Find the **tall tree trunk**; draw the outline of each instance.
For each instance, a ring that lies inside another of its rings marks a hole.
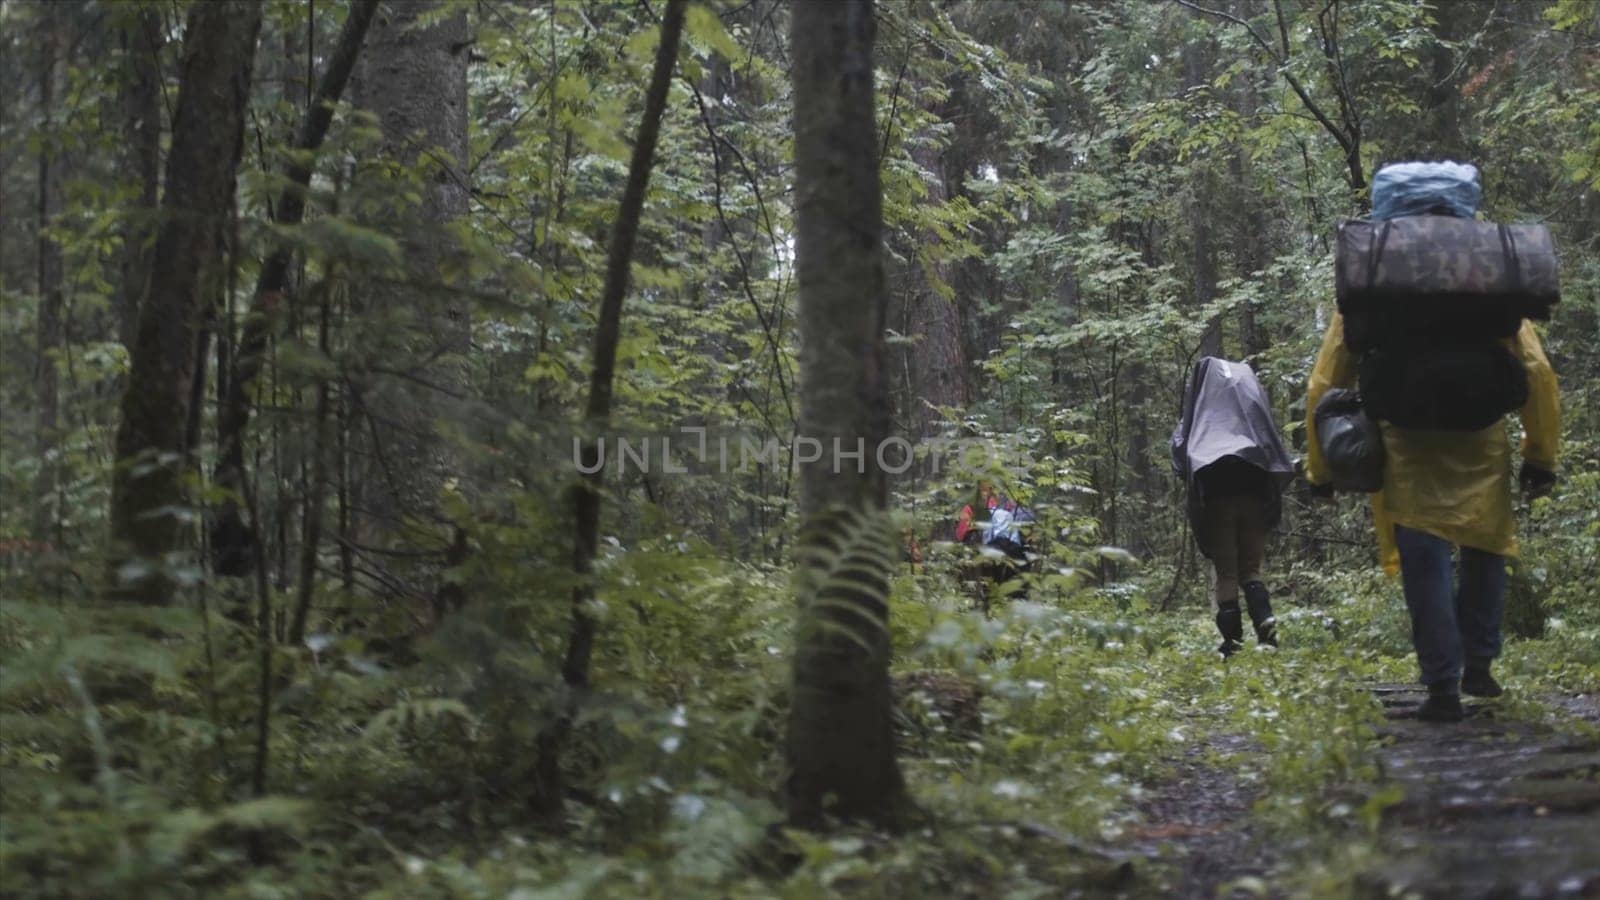
[[[962,341],[961,317],[950,263],[939,258],[941,241],[934,233],[921,234],[915,258],[920,282],[910,290],[906,336],[914,342],[910,348],[909,421],[914,425],[917,437],[929,437],[938,431],[942,418],[938,408],[964,408],[970,399]],[[943,205],[948,199],[941,149],[925,141],[910,152],[913,160],[930,175],[926,204]]]
[[[37,239],[37,277],[38,299],[37,328],[37,406],[35,452],[41,465],[34,486],[32,536],[38,542],[49,542],[61,511],[54,507],[58,474],[58,380],[56,358],[63,342],[62,315],[63,264],[61,247],[50,233],[60,209],[59,185],[63,163],[61,146],[51,128],[61,35],[56,6],[45,9],[39,45],[39,83],[41,107],[45,117],[43,141],[38,154]]]
[[[219,574],[238,576],[248,573],[255,557],[250,546],[258,537],[245,523],[238,504],[244,471],[244,446],[251,416],[251,394],[260,375],[272,325],[288,282],[293,253],[289,244],[279,244],[261,267],[255,288],[253,309],[245,324],[232,375],[228,378],[222,405],[216,484],[229,492],[210,531],[215,569]],[[304,217],[307,189],[312,173],[311,156],[321,145],[331,124],[334,108],[346,88],[379,0],[359,0],[351,8],[318,87],[317,94],[300,125],[294,147],[300,152],[291,157],[286,174],[289,183],[280,194],[274,212],[277,225],[298,225]]]
[[[1192,273],[1195,306],[1203,308],[1215,300],[1218,279],[1215,241],[1212,221],[1215,213],[1210,171],[1206,161],[1198,160],[1191,164],[1194,191],[1188,209],[1193,238]],[[1191,43],[1184,46],[1181,52],[1187,90],[1209,83],[1211,63],[1209,50],[1201,43]],[[1196,356],[1219,356],[1222,352],[1222,331],[1220,319],[1207,319]]]
[[[321,543],[322,525],[328,485],[328,423],[330,403],[329,378],[323,376],[318,378],[312,441],[312,464],[311,481],[304,504],[303,521],[304,527],[298,577],[298,596],[287,634],[287,642],[292,646],[299,646],[302,642],[315,591],[317,563]],[[331,356],[330,325],[331,290],[322,290],[320,298],[318,337],[318,348],[324,356]]]
[[[577,581],[572,594],[573,624],[561,673],[571,696],[554,724],[540,736],[534,803],[547,811],[556,807],[561,800],[560,753],[575,710],[573,702],[588,686],[596,624],[590,608],[594,600],[593,565],[597,550],[604,468],[596,439],[603,434],[610,417],[616,355],[623,302],[628,286],[629,272],[657,140],[678,51],[686,0],[669,0],[661,21],[659,41],[638,134],[633,148],[628,177],[610,239],[605,279],[596,330],[585,425],[590,432],[582,447],[584,478],[575,495],[575,536],[573,566]]]
[[[1171,408],[1164,404],[1158,405],[1159,413],[1152,413],[1146,386],[1151,380],[1147,361],[1139,354],[1129,353],[1123,380],[1131,389],[1129,399],[1118,406],[1119,414],[1126,416],[1128,437],[1128,471],[1131,489],[1123,499],[1133,500],[1135,494],[1142,503],[1133,514],[1125,518],[1137,526],[1126,530],[1121,545],[1138,555],[1147,556],[1151,554],[1151,517],[1149,512],[1156,504],[1157,465],[1151,454],[1151,425],[1154,415],[1163,415]],[[1161,265],[1159,225],[1148,219],[1134,234],[1143,264],[1152,272]]]
[[[171,582],[165,567],[183,544],[185,495],[182,482],[187,471],[186,430],[204,303],[224,273],[225,232],[242,146],[242,125],[248,105],[255,44],[261,21],[260,2],[194,3],[186,24],[181,82],[174,118],[161,217],[147,289],[142,300],[128,386],[122,398],[110,516],[113,547],[110,595],[156,605],[170,600]]]
[[[153,5],[141,4],[131,10],[122,26],[121,42],[125,63],[121,86],[123,165],[138,190],[123,221],[119,280],[115,302],[119,339],[131,354],[135,345],[139,320],[138,305],[147,284],[152,259],[160,176],[160,148],[162,128],[161,57],[165,36],[158,10]]]
[[[1236,145],[1228,156],[1229,177],[1232,184],[1245,189],[1233,192],[1231,216],[1236,273],[1239,278],[1251,283],[1262,277],[1256,274],[1268,266],[1276,250],[1278,228],[1274,228],[1277,212],[1256,191],[1248,189],[1255,177],[1254,168],[1243,148]],[[1254,304],[1247,302],[1240,306],[1238,319],[1242,359],[1250,360],[1270,348],[1271,338],[1259,325]],[[1246,78],[1230,97],[1234,113],[1247,117],[1259,106],[1260,100],[1253,81]]]
[[[393,325],[374,337],[382,343],[366,348],[357,381],[358,411],[366,416],[364,455],[369,466],[356,480],[356,505],[369,532],[361,543],[403,542],[443,557],[454,532],[438,509],[439,491],[459,466],[434,426],[464,382],[464,358],[470,342],[470,312],[460,293],[449,290],[445,270],[454,249],[447,225],[468,213],[467,70],[471,32],[464,12],[457,9],[441,18],[437,0],[385,0],[378,11],[353,85],[356,103],[376,116],[382,132],[382,160],[425,177],[419,207],[388,209],[389,221],[370,224],[397,230],[406,262],[405,282],[356,294],[357,309],[383,314]],[[438,566],[431,564],[394,577],[414,599],[423,598]]]
[[[820,460],[800,464],[802,529],[799,614],[788,739],[790,820],[803,826],[817,826],[825,812],[889,822],[900,814],[905,791],[894,753],[888,671],[890,652],[887,599],[887,566],[846,567],[846,579],[825,577],[849,548],[838,545],[839,523],[881,517],[887,498],[887,481],[874,456],[890,431],[883,333],[887,306],[873,83],[874,6],[871,0],[803,0],[792,7],[791,33],[796,177],[797,269],[800,311],[802,396],[799,434],[823,447]],[[865,450],[865,463],[843,462],[839,451]],[[892,548],[895,540],[885,532],[870,537]]]
[[[1488,10],[1481,4],[1458,0],[1436,6],[1431,30],[1437,42],[1427,50],[1428,66],[1418,68],[1428,76],[1423,89],[1427,104],[1422,130],[1418,158],[1443,159],[1465,159],[1471,153],[1461,128],[1462,97],[1460,91],[1466,67],[1460,64],[1472,47],[1455,45],[1485,20],[1485,13],[1495,11],[1491,6]]]

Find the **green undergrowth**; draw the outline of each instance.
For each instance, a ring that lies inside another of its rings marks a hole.
[[[937,550],[928,569],[896,577],[892,597],[902,768],[914,806],[897,836],[855,825],[814,836],[783,829],[780,792],[791,618],[787,570],[725,562],[703,547],[663,542],[609,555],[595,691],[586,700],[566,759],[569,800],[556,820],[530,810],[535,741],[556,695],[562,612],[554,584],[470,606],[418,644],[410,666],[385,665],[369,648],[329,638],[276,656],[267,797],[241,789],[254,757],[252,687],[258,671],[247,631],[219,616],[99,612],[20,601],[5,604],[0,786],[5,800],[0,889],[10,896],[432,897],[1057,896],[1068,884],[1092,893],[1138,895],[1170,861],[1129,850],[1150,820],[1140,804],[1175,784],[1174,764],[1192,750],[1260,796],[1252,812],[1290,861],[1276,888],[1334,894],[1373,852],[1373,831],[1386,802],[1372,758],[1381,710],[1365,686],[1415,677],[1399,588],[1372,570],[1279,572],[1282,647],[1218,658],[1209,611],[1193,603],[1162,613],[1135,579],[1106,590],[1072,569],[1055,569],[983,614]],[[1583,604],[1556,596],[1545,640],[1510,642],[1501,671],[1521,697],[1595,685],[1594,617]]]

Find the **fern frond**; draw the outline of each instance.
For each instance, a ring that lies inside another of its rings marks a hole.
[[[816,629],[819,634],[841,637],[873,653],[887,635],[887,608],[890,579],[897,553],[891,518],[881,510],[853,510],[838,508],[811,516],[803,528],[797,553],[797,587],[802,610],[802,629]]]
[[[459,700],[448,698],[429,698],[402,701],[376,715],[367,726],[364,733],[368,739],[377,739],[404,728],[428,722],[435,722],[449,718],[460,719],[470,727],[474,727],[478,722],[469,709]]]
[[[176,679],[180,668],[174,648],[152,639],[129,635],[84,634],[51,641],[15,654],[0,669],[0,702],[13,703],[60,684],[61,673],[68,667],[88,671],[119,671],[162,679]]]

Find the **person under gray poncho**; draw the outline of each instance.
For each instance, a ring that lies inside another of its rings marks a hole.
[[[1180,419],[1171,439],[1172,465],[1187,490],[1187,512],[1199,549],[1212,563],[1214,574],[1212,595],[1216,624],[1224,640],[1218,649],[1226,657],[1242,648],[1243,634],[1239,596],[1241,587],[1259,644],[1277,646],[1276,623],[1265,584],[1259,578],[1267,532],[1281,517],[1281,492],[1294,475],[1294,466],[1279,435],[1265,392],[1248,364],[1205,356],[1196,364],[1187,385]]]

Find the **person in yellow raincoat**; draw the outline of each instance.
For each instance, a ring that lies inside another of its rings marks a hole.
[[[1459,690],[1477,696],[1496,696],[1502,691],[1489,672],[1490,661],[1499,655],[1506,580],[1505,557],[1517,555],[1511,482],[1512,456],[1504,420],[1477,432],[1408,430],[1381,423],[1386,459],[1382,490],[1371,496],[1380,560],[1387,573],[1401,576],[1422,677],[1431,694],[1420,715],[1426,719],[1453,721],[1461,717]],[[1527,370],[1529,395],[1520,412],[1523,428],[1521,486],[1530,497],[1548,493],[1553,486],[1560,431],[1557,381],[1532,324],[1524,321],[1518,333],[1506,341]],[[1318,496],[1331,497],[1331,476],[1316,437],[1315,408],[1327,390],[1355,385],[1358,361],[1345,345],[1343,318],[1336,313],[1326,332],[1307,391],[1307,476]],[[1452,593],[1452,546],[1461,548],[1461,585]]]

